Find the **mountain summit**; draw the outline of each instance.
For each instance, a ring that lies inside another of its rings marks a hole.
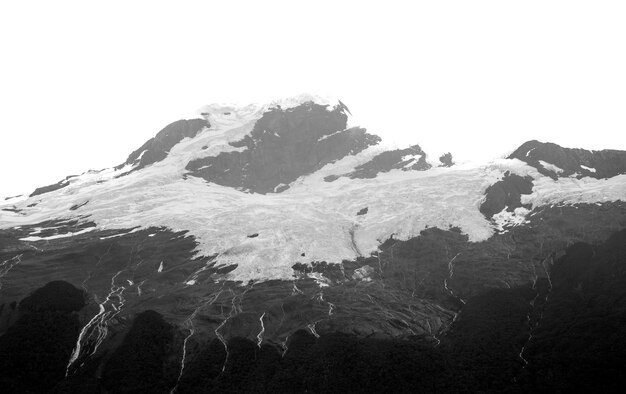
[[[5,199],[0,206],[0,352],[0,369],[7,371],[0,383],[19,391],[78,390],[82,392],[305,392],[458,391],[469,386],[487,392],[569,387],[580,379],[563,373],[574,350],[584,338],[596,338],[596,349],[611,348],[598,336],[609,323],[614,333],[626,333],[619,321],[620,305],[601,322],[595,318],[602,307],[591,299],[623,300],[622,231],[626,225],[626,151],[570,149],[533,140],[522,145],[510,157],[472,166],[454,163],[450,154],[433,163],[417,143],[402,149],[386,149],[379,137],[349,123],[350,111],[343,102],[304,95],[263,105],[214,104],[200,108],[197,118],[173,122],[128,156],[125,162],[112,168],[84,173],[35,190],[29,197]],[[21,335],[39,335],[37,327],[57,327],[42,344],[63,366],[45,369],[45,379],[30,374],[39,368],[36,348]],[[559,332],[580,319],[587,325],[561,339]],[[588,362],[614,372],[619,368],[589,354]],[[572,348],[548,345],[558,337]],[[344,364],[365,360],[347,371]],[[585,310],[576,299],[591,302]],[[429,371],[426,377],[409,371]]]

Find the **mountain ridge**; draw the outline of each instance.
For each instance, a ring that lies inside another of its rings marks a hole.
[[[529,141],[508,157],[478,165],[455,163],[444,154],[439,165],[432,165],[419,144],[402,149],[382,147],[379,138],[347,123],[348,111],[344,103],[315,102],[305,98],[267,106],[210,106],[202,108],[199,120],[174,122],[138,149],[120,166],[69,177],[56,189],[27,198],[4,200],[0,213],[0,347],[7,346],[7,355],[21,350],[9,344],[24,317],[21,306],[46,302],[36,295],[50,282],[84,295],[86,305],[75,315],[60,314],[53,318],[72,326],[54,356],[66,361],[65,371],[49,370],[58,391],[82,386],[84,391],[179,392],[252,391],[261,392],[329,392],[340,386],[344,392],[395,391],[455,392],[470,386],[489,393],[510,390],[529,392],[542,388],[568,387],[557,373],[558,382],[541,380],[551,370],[537,344],[554,340],[561,311],[573,319],[579,311],[567,303],[567,296],[581,291],[611,300],[621,297],[616,287],[595,286],[596,282],[619,277],[619,242],[626,227],[626,175],[621,171],[623,152],[596,153]],[[585,275],[584,265],[575,258],[577,242],[607,250],[589,268],[598,279],[577,290],[576,275]],[[333,373],[323,368],[336,360],[355,360],[368,360],[356,370]],[[36,304],[26,318],[45,324],[50,315]],[[36,357],[15,364],[0,355],[0,362],[20,371],[21,365],[38,365]],[[27,375],[15,374],[17,381],[5,376],[7,387],[19,387]],[[369,381],[377,367],[393,378]],[[589,332],[603,332],[591,315]],[[431,371],[430,377],[412,374],[414,368]],[[28,343],[22,354],[37,353]],[[556,348],[551,358],[569,352]],[[606,321],[620,329],[615,316]],[[199,372],[208,364],[206,377]]]

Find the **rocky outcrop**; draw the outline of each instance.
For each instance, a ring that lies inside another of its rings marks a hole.
[[[419,145],[414,145],[409,148],[387,151],[381,153],[375,156],[369,161],[355,168],[353,172],[339,175],[331,175],[324,178],[325,182],[331,182],[342,177],[346,177],[353,179],[375,178],[380,173],[385,173],[395,169],[399,169],[403,171],[422,171],[430,169],[431,165],[426,162],[426,155]]]
[[[533,140],[525,143],[507,158],[512,159],[518,159],[525,162],[534,167],[543,175],[556,179],[563,177],[575,176],[579,178],[586,177],[591,177],[599,179],[607,178],[626,173],[626,151],[611,150],[589,151],[591,150],[565,148],[553,143],[545,143]]]
[[[146,142],[141,147],[130,154],[125,163],[117,167],[118,169],[126,165],[135,165],[133,172],[151,164],[161,161],[166,158],[170,150],[177,144],[185,138],[193,138],[203,129],[211,125],[204,119],[192,119],[190,120],[180,120],[172,123],[160,131],[157,135]]]
[[[64,188],[65,187],[69,186],[69,180],[74,177],[76,176],[74,175],[70,176],[69,176],[62,180],[54,184],[37,188],[31,193],[29,197],[31,197],[47,193]]]
[[[452,154],[448,152],[439,157],[439,161],[441,162],[440,167],[450,167],[454,165]]]
[[[325,165],[336,161],[348,155],[353,155],[380,141],[379,137],[367,133],[365,129],[357,127],[347,128],[346,107],[339,105],[330,110],[325,106],[307,102],[296,107],[284,110],[277,106],[269,110],[257,121],[251,133],[241,140],[230,144],[242,151],[222,153],[214,157],[208,157],[192,161],[186,167],[190,174],[221,185],[237,188],[244,191],[263,194],[284,191],[289,184],[301,176],[311,174]]]
[[[521,194],[531,194],[533,186],[532,178],[528,176],[524,177],[506,172],[503,179],[488,187],[485,192],[485,199],[480,207],[480,212],[489,219],[494,215],[505,209],[509,212],[513,212],[516,208],[523,207],[529,208],[529,206],[524,206],[521,201]]]

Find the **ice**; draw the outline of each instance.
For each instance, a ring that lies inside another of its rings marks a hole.
[[[580,165],[581,168],[591,172],[594,173],[596,173],[596,169],[595,168],[591,168],[583,165]]]
[[[506,227],[510,227],[517,226],[527,223],[526,216],[531,212],[528,209],[521,207],[516,208],[513,212],[509,212],[506,206],[502,211],[492,216],[492,220],[494,221],[496,229],[500,231],[504,231]]]
[[[45,240],[51,240],[70,237],[82,234],[93,231],[97,228],[92,227],[76,232],[70,232],[46,237],[30,236],[24,238],[20,238],[21,241],[26,241],[31,242]]]
[[[401,161],[410,161],[403,167],[406,168],[407,168],[415,164],[415,162],[420,160],[422,157],[422,155],[418,154],[414,155],[406,155],[401,158]]]
[[[546,169],[555,173],[555,174],[559,174],[563,172],[563,169],[562,169],[555,165],[544,161],[543,160],[539,160],[539,163]]]
[[[523,196],[522,202],[533,207],[562,203],[613,201],[626,197],[626,174],[600,181],[592,178],[553,180],[538,173],[536,169],[519,160],[499,159],[486,164],[462,163],[449,168],[439,167],[424,171],[393,170],[371,179],[351,179],[345,176],[333,182],[323,181],[327,175],[348,173],[382,151],[381,146],[375,146],[327,165],[314,173],[297,179],[283,193],[250,194],[191,176],[183,179],[188,161],[246,148],[235,148],[228,144],[250,133],[266,107],[212,105],[202,109],[212,117],[211,126],[192,138],[186,138],[174,147],[164,160],[131,173],[132,166],[87,173],[70,179],[68,187],[16,203],[19,209],[37,200],[37,205],[25,210],[25,216],[1,212],[0,228],[37,224],[49,219],[64,218],[93,222],[97,226],[74,233],[44,238],[32,234],[22,240],[29,241],[69,237],[95,230],[138,230],[161,226],[176,231],[188,231],[197,241],[197,256],[219,255],[213,262],[219,266],[237,264],[237,268],[228,274],[229,279],[247,282],[277,279],[292,280],[294,262],[325,261],[335,263],[356,258],[355,243],[362,255],[368,255],[393,234],[395,239],[409,239],[429,227],[449,228],[458,226],[472,242],[483,241],[507,225],[522,224],[528,212],[524,209],[498,213],[493,224],[479,212],[486,188],[503,177],[506,172],[533,177],[533,194]],[[89,199],[79,215],[68,208]],[[368,215],[354,216],[364,206],[369,208]],[[197,279],[191,278],[186,284],[194,285]],[[251,239],[246,236],[254,233],[260,236]]]
[[[271,102],[267,107],[276,107],[280,106],[280,108],[285,109],[293,108],[302,104],[306,102],[312,101],[320,105],[327,105],[331,107],[330,109],[339,103],[338,99],[333,97],[327,96],[304,93],[299,95],[281,99]]]
[[[324,135],[319,138],[318,137],[318,142],[324,140],[340,133],[344,132],[346,130],[340,130],[333,133],[326,135]]]

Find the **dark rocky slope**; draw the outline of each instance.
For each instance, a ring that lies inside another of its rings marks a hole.
[[[0,386],[5,393],[46,393],[65,377],[65,367],[75,344],[81,327],[78,317],[74,312],[79,311],[85,304],[84,293],[65,281],[53,281],[38,289],[19,303],[19,319],[0,338]]]
[[[532,193],[533,183],[532,177],[524,177],[506,172],[503,179],[489,186],[485,192],[485,199],[480,207],[480,211],[486,218],[491,219],[496,214],[506,208],[508,212],[513,212],[517,208],[522,207],[531,208],[528,206],[524,206],[521,202],[521,194],[527,195]]]
[[[177,379],[178,366],[173,345],[177,340],[172,328],[156,312],[148,311],[137,315],[132,326],[117,349],[113,349],[101,372],[88,376],[77,374],[64,381],[60,372],[47,381],[44,374],[33,375],[28,384],[31,392],[43,392],[57,381],[56,392],[84,392],[168,393],[175,387],[177,393],[293,393],[316,392],[322,393],[437,392],[535,393],[540,392],[588,392],[619,393],[625,384],[626,330],[626,293],[626,229],[612,235],[603,244],[574,243],[559,258],[553,255],[540,264],[554,264],[548,274],[524,285],[485,289],[468,298],[453,326],[441,335],[439,345],[418,336],[405,339],[365,337],[342,333],[322,333],[319,338],[305,331],[298,331],[291,336],[284,349],[266,343],[261,346],[246,338],[232,337],[226,347],[217,339],[197,342],[195,354],[189,358],[180,380]],[[41,326],[31,324],[29,333],[41,340]],[[21,350],[28,339],[24,336],[17,339]],[[24,300],[25,305],[43,302],[43,298],[35,297],[35,303]],[[39,312],[49,309],[35,307]]]
[[[69,176],[64,179],[54,184],[49,185],[37,188],[31,193],[29,197],[31,197],[47,193],[64,188],[65,187],[69,186],[69,179],[70,179],[75,176]]]
[[[230,144],[244,151],[222,153],[215,157],[208,157],[191,161],[186,168],[191,175],[203,178],[210,182],[243,190],[262,194],[283,191],[300,176],[311,174],[325,165],[336,161],[348,155],[353,155],[380,141],[379,137],[367,133],[365,129],[357,127],[347,129],[347,118],[345,106],[337,106],[330,110],[325,106],[309,102],[290,109],[272,108],[257,121],[251,133],[239,141]]]
[[[188,120],[180,120],[172,123],[160,131],[156,136],[144,143],[141,147],[130,154],[125,163],[116,168],[120,168],[126,165],[135,165],[132,171],[136,171],[146,166],[161,161],[166,158],[170,150],[177,144],[185,138],[194,138],[203,128],[210,127],[210,123],[203,119],[192,119]]]
[[[534,167],[543,175],[556,179],[560,177],[567,177],[575,174],[579,177],[591,177],[599,179],[607,178],[626,173],[626,151],[610,150],[592,151],[581,149],[575,149],[565,148],[553,143],[544,143],[534,140],[526,142],[522,145],[507,158],[512,159],[518,159],[525,162]],[[555,165],[564,171],[561,173],[556,173],[544,167],[540,162],[541,161]],[[591,168],[592,170],[581,167],[583,166]]]
[[[374,178],[380,173],[388,172],[394,169],[400,169],[404,171],[416,170],[421,171],[430,169],[431,165],[426,162],[426,154],[422,150],[419,145],[414,145],[406,149],[400,149],[383,152],[375,156],[369,161],[356,167],[352,172],[344,174],[327,176],[323,179],[329,183],[341,177],[347,177],[351,179],[357,179]]]

